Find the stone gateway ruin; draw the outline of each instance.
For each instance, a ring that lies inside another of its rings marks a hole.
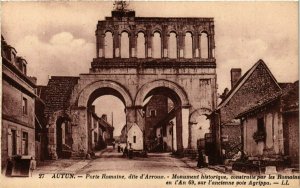
[[[203,134],[209,132],[209,121],[205,116],[214,110],[217,104],[216,65],[216,60],[214,56],[215,43],[214,36],[214,18],[184,18],[136,17],[135,11],[122,8],[117,8],[112,11],[112,15],[98,22],[96,30],[96,57],[92,60],[89,73],[81,74],[77,77],[52,77],[49,81],[46,91],[47,95],[45,100],[46,106],[45,112],[48,118],[48,152],[52,159],[57,158],[58,150],[70,150],[73,157],[89,153],[92,149],[92,136],[93,128],[89,121],[90,111],[88,110],[96,99],[104,95],[112,95],[118,98],[124,103],[126,116],[126,128],[128,134],[132,126],[136,130],[140,129],[140,133],[126,138],[132,142],[144,143],[138,148],[145,151],[147,126],[145,122],[147,115],[144,104],[147,97],[159,95],[167,97],[174,106],[165,118],[173,121],[172,127],[166,132],[172,136],[170,143],[171,150],[181,153],[197,149],[197,142]],[[58,137],[61,138],[61,126],[64,126],[64,143],[58,147]],[[201,128],[202,124],[206,124],[206,129]]]

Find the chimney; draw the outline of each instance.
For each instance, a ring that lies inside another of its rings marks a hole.
[[[106,121],[107,123],[107,116],[108,115],[104,114],[102,115],[102,119]]]
[[[36,86],[37,82],[37,78],[33,76],[30,76],[29,78]]]
[[[241,72],[242,72],[241,68],[232,68],[230,72],[231,72],[231,89],[233,88],[241,77]]]

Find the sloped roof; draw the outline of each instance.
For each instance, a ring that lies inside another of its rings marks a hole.
[[[70,106],[69,101],[74,87],[78,82],[79,77],[75,77],[57,76],[52,76],[48,83],[44,92],[43,91],[43,96],[46,106],[45,110],[45,114],[49,114],[59,110],[65,110]]]
[[[249,106],[249,108],[236,116],[237,118],[240,117],[241,117],[246,114],[260,108],[269,104],[275,101],[280,98],[280,97],[282,93],[281,91],[279,92],[272,94],[274,95],[268,96],[259,101],[257,104]]]
[[[217,110],[225,106],[231,99],[234,95],[241,87],[244,84],[254,71],[260,64],[264,66],[264,67],[267,71],[276,85],[277,85],[280,90],[281,90],[281,88],[273,75],[267,66],[264,62],[264,61],[260,59],[260,60],[251,67],[238,81],[235,85],[229,92],[219,105],[218,104]],[[275,94],[271,96],[266,96],[266,97],[263,101],[270,97],[271,98],[278,95],[277,93],[273,93]]]
[[[136,126],[142,131],[140,127],[135,123],[128,123],[127,126],[127,133],[133,126],[137,125]],[[126,126],[126,125],[125,124],[125,126]]]
[[[290,88],[293,87],[294,83],[278,83],[282,90],[285,90]]]
[[[286,87],[283,92],[282,97],[283,111],[286,112],[298,112],[299,110],[299,81],[297,81],[289,85],[289,87]]]
[[[114,129],[114,127],[108,122],[103,118],[101,117],[99,117],[99,121],[100,125],[101,125],[109,129]]]
[[[271,96],[267,97],[260,101],[254,106],[253,106],[246,111],[243,112],[238,115],[237,117],[242,117],[243,115],[260,108],[269,104],[277,100],[278,99],[282,99],[282,106],[283,112],[298,112],[299,110],[299,81],[297,81],[293,83],[279,83],[283,88],[285,88]]]

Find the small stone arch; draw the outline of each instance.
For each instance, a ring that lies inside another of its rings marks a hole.
[[[193,33],[189,30],[186,30],[184,34],[184,57],[187,58],[193,58],[193,51],[194,41],[194,37]]]
[[[146,58],[146,35],[143,31],[139,31],[138,33],[137,31],[136,38],[136,57],[139,58]]]
[[[78,97],[77,103],[78,107],[87,107],[89,99],[92,93],[98,89],[105,88],[110,88],[118,92],[123,98],[124,99],[121,99],[126,107],[131,106],[132,106],[133,102],[132,103],[132,98],[126,88],[122,86],[122,85],[118,83],[113,81],[103,80],[99,80],[88,85],[79,92]]]
[[[129,38],[131,36],[131,32],[129,28],[121,28],[123,29],[119,31],[119,35],[120,35],[124,32],[126,32],[128,35]]]
[[[71,123],[72,123],[72,120],[68,114],[63,110],[58,110],[60,111],[56,111],[48,117],[48,144],[48,154],[50,159],[56,159],[58,158],[57,149],[57,129],[58,121],[61,120],[65,120]],[[71,146],[72,148],[72,145]]]
[[[204,31],[201,31],[199,38],[200,36],[200,45],[199,43],[201,53],[199,54],[201,54],[201,58],[209,58],[209,49],[210,51],[209,47],[210,43],[209,36],[209,32],[206,31],[206,30],[202,30]]]
[[[153,28],[151,31],[151,35],[153,36],[155,32],[157,32],[161,35],[159,36],[162,36],[162,32],[163,33],[161,28],[157,27]]]
[[[196,123],[197,123],[197,117],[201,115],[209,116],[207,115],[211,114],[212,111],[210,109],[206,108],[200,108],[195,110],[190,114],[189,121],[189,122],[193,124]]]
[[[200,108],[195,110],[190,114],[189,123],[189,147],[192,149],[197,149],[200,143],[197,142],[200,142],[205,138],[205,134],[208,133],[210,133],[210,121],[207,117],[211,112],[211,110],[206,108]]]
[[[183,33],[187,33],[188,32],[192,34],[193,37],[195,30],[194,32],[195,28],[193,26],[187,25],[183,27],[182,30]]]
[[[173,91],[177,94],[181,101],[181,105],[184,106],[189,106],[189,102],[188,97],[184,89],[177,84],[168,80],[154,80],[156,81],[149,82],[145,84],[138,90],[135,100],[135,106],[142,106],[143,102],[143,101],[149,92],[154,89],[160,87],[164,87],[168,88]]]
[[[170,29],[172,30],[168,30],[167,33],[168,37],[171,33],[175,33],[177,37],[178,35],[178,31],[174,29]]]
[[[178,49],[178,43],[177,39],[178,35],[176,32],[177,31],[173,31],[173,30],[169,32],[167,36],[168,36],[168,58],[177,58],[178,52],[177,53]]]
[[[108,32],[112,33],[112,37],[115,33],[114,30],[111,28],[105,28],[103,34],[104,32],[104,35]]]
[[[201,34],[204,33],[208,35],[209,35],[209,32],[205,29],[202,29],[202,31],[201,29],[199,33]]]
[[[187,29],[183,31],[183,34],[186,35],[188,33],[190,33],[193,38],[194,36],[194,31],[189,29]]]
[[[135,34],[136,36],[140,33],[143,33],[146,37],[147,33],[146,30],[142,28],[140,28],[136,30]]]

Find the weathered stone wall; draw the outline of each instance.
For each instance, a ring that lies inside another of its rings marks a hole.
[[[266,157],[276,157],[276,155],[284,155],[283,132],[282,116],[279,110],[279,106],[277,102],[276,106],[268,107],[264,110],[258,113],[255,113],[246,117],[242,123],[244,134],[244,150],[248,156],[259,156],[263,155]],[[258,117],[263,118],[264,122],[264,127],[266,134],[266,139],[256,142],[253,137],[254,132],[256,132],[258,126],[257,119]]]
[[[189,111],[189,113],[201,108],[212,110],[216,107],[216,77],[215,68],[167,68],[156,67],[158,68],[145,69],[141,70],[137,68],[115,68],[97,69],[97,72],[92,72],[89,74],[81,74],[78,83],[79,83],[75,88],[71,101],[74,106],[79,103],[81,107],[86,107],[90,95],[94,90],[106,87],[112,88],[119,92],[125,100],[125,105],[127,108],[127,120],[138,124],[143,131],[144,127],[144,119],[141,115],[141,108],[137,108],[142,105],[142,103],[149,91],[159,87],[165,87],[170,89],[178,95],[181,101],[181,105],[186,107]],[[181,115],[177,119],[178,123],[187,130],[187,135],[191,135],[189,132],[188,118],[184,124]],[[84,118],[81,123],[77,123],[79,126],[73,130],[80,129],[78,133],[84,130],[86,126]],[[77,134],[74,133],[74,145],[77,149],[76,143],[78,145],[83,138],[79,138]],[[97,87],[89,87],[95,83],[106,83],[104,84],[98,84]],[[182,127],[177,132],[178,136],[182,134]],[[186,137],[184,142],[188,143],[188,137]],[[144,99],[142,100],[136,100],[139,98]],[[187,118],[190,116],[187,113]],[[87,90],[91,90],[88,93]]]
[[[284,135],[285,140],[287,141],[287,145],[285,145],[285,151],[290,157],[292,165],[293,166],[299,167],[299,114],[297,113],[288,113],[283,115],[284,127],[285,131],[283,132],[287,134]]]
[[[237,146],[242,143],[241,136],[241,125],[239,124],[227,124],[222,126],[222,140],[225,139],[227,139],[227,141],[222,142],[222,149],[225,149],[225,151],[230,152],[236,145],[240,150],[241,148],[241,146]],[[237,150],[233,151],[236,152],[236,151]]]
[[[128,94],[132,101],[136,102],[135,100],[137,97],[139,90],[144,86],[159,87],[172,86],[168,83],[174,83],[178,89],[182,91],[189,103],[184,103],[181,105],[187,105],[192,104],[192,110],[200,108],[206,108],[211,109],[215,107],[216,101],[215,97],[216,87],[216,76],[215,67],[209,68],[204,68],[198,67],[193,68],[183,67],[182,68],[176,67],[170,68],[158,67],[139,69],[139,67],[133,68],[122,67],[118,68],[110,67],[108,64],[106,68],[98,69],[96,71],[89,74],[81,74],[78,87],[77,88],[77,92],[81,92],[86,87],[90,84],[97,82],[105,81],[110,83],[111,87],[116,84],[122,87]],[[156,81],[166,81],[166,85],[163,85],[159,82],[157,83],[162,85],[156,85]],[[139,94],[145,97],[148,93],[141,93]],[[142,105],[140,101],[133,105]],[[178,92],[174,91],[179,95],[182,94]]]

